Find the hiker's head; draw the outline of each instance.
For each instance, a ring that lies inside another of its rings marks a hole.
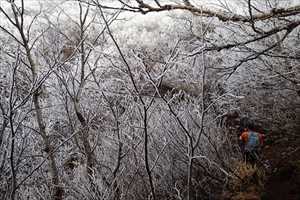
[[[250,129],[251,126],[252,127],[251,123],[252,124],[250,119],[247,117],[243,117],[242,119],[241,117],[240,124],[240,131],[242,131],[242,132],[246,130],[244,129]],[[248,126],[250,125],[250,127]]]
[[[258,127],[257,126],[252,119],[251,119],[247,117],[243,117],[240,121],[240,131],[239,131],[240,133],[251,130],[253,131],[257,131]]]
[[[254,130],[255,126],[253,122],[254,121],[249,120],[246,128],[250,130]]]

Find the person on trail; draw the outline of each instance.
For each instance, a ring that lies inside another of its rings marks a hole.
[[[247,128],[244,128],[239,138],[242,144],[242,151],[246,162],[248,162],[252,164],[254,164],[258,161],[259,157],[258,157],[262,146],[263,146],[265,135],[254,131],[254,127],[252,124],[248,124]]]

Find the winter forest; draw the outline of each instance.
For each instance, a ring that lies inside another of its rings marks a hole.
[[[0,0],[0,200],[144,200],[252,199],[299,199],[300,191],[292,188],[300,188],[300,134],[300,0],[52,0]],[[239,141],[239,135],[243,126],[243,118],[255,123],[255,130],[266,135],[265,143],[261,157],[262,166],[244,163]],[[290,191],[283,190],[285,182]],[[271,190],[275,197],[271,197],[267,190]],[[278,189],[284,196],[276,195]],[[276,177],[283,178],[276,183]]]

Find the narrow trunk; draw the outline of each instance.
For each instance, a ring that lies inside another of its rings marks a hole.
[[[192,196],[192,187],[193,189],[192,183],[193,167],[193,155],[194,153],[192,141],[190,141],[189,157],[188,170],[188,184],[187,182],[188,188],[188,195],[187,199],[190,200],[191,200]]]
[[[60,186],[59,175],[54,153],[54,152],[51,151],[54,149],[50,142],[46,132],[45,125],[43,121],[43,114],[40,106],[38,90],[33,94],[33,101],[36,114],[36,119],[39,129],[42,139],[43,137],[45,152],[47,153],[48,157],[51,180],[52,188],[51,195],[51,199],[54,200],[62,200],[64,191],[62,187]],[[35,64],[31,56],[31,54],[28,45],[25,45],[26,55],[27,53],[27,58],[31,67],[33,81],[35,81],[37,77],[37,73]]]
[[[92,177],[93,173],[93,169],[95,164],[96,158],[90,144],[88,140],[89,130],[88,124],[87,123],[85,119],[79,110],[79,107],[78,102],[74,102],[74,106],[76,114],[77,117],[82,127],[82,130],[79,136],[81,141],[82,141],[87,161],[87,170],[89,177]]]
[[[148,175],[150,186],[152,197],[153,200],[155,200],[156,199],[154,185],[153,183],[151,171],[149,166],[148,149],[148,135],[147,120],[148,122],[147,115],[147,110],[145,106],[144,108],[144,140],[144,153],[145,165],[146,171]]]
[[[11,136],[11,143],[10,154],[9,158],[11,170],[12,175],[11,186],[10,196],[10,200],[14,200],[15,198],[16,179],[16,173],[14,163],[14,155],[15,137],[15,133],[13,125],[13,120],[12,113],[10,113],[9,120],[10,120]]]
[[[63,194],[64,192],[62,187],[60,186],[59,175],[55,158],[54,152],[51,151],[55,148],[53,148],[46,133],[45,126],[43,122],[42,113],[39,102],[39,98],[37,93],[35,93],[33,97],[33,100],[36,113],[36,119],[38,124],[39,130],[44,142],[45,152],[47,153],[49,162],[49,166],[51,177],[51,181],[52,187],[51,196],[52,200],[62,200],[63,198]]]

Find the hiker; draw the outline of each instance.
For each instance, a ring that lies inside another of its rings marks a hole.
[[[258,156],[260,152],[262,146],[264,142],[264,139],[265,135],[254,131],[254,127],[252,123],[247,124],[247,128],[244,128],[239,138],[241,142],[242,150],[244,157],[246,162],[248,162],[254,165],[259,158]]]

